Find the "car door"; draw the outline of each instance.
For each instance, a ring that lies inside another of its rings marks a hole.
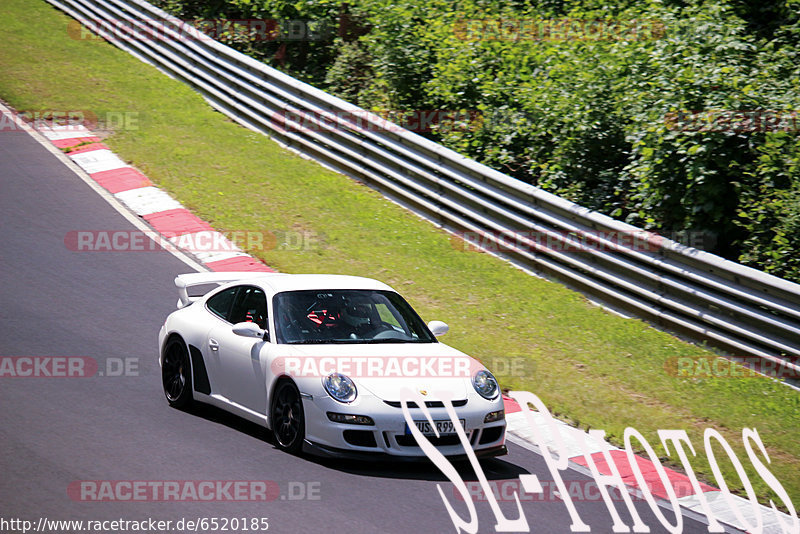
[[[216,326],[209,333],[208,346],[216,355],[220,367],[222,379],[222,394],[233,402],[260,414],[265,414],[266,406],[266,389],[265,362],[261,356],[262,352],[266,353],[270,343],[259,339],[237,335],[232,330],[232,326],[240,322],[254,322],[262,328],[267,328],[267,301],[263,290],[254,286],[239,286],[228,317],[228,324]]]
[[[234,301],[240,286],[236,286],[219,291],[210,297],[206,302],[205,306],[206,310],[211,316],[209,323],[210,327],[206,330],[201,348],[210,384],[211,394],[219,394],[224,395],[225,372],[221,364],[216,337],[212,336],[210,332],[219,332],[226,328],[230,331],[231,325],[229,319]]]

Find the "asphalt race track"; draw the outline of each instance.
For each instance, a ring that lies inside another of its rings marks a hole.
[[[177,301],[173,278],[190,268],[168,252],[76,252],[68,249],[63,239],[70,230],[134,230],[133,226],[57,158],[24,132],[0,132],[0,282],[2,289],[0,357],[39,356],[51,357],[82,356],[97,360],[99,373],[91,377],[0,377],[0,517],[36,521],[40,518],[90,520],[171,520],[207,518],[268,518],[269,532],[444,533],[455,530],[437,490],[438,482],[457,510],[466,517],[466,506],[454,498],[452,486],[432,464],[408,465],[321,461],[278,452],[261,428],[207,406],[188,413],[169,408],[161,390],[156,341],[158,329]],[[82,500],[67,489],[83,481],[276,481],[282,495],[268,502],[143,502]],[[543,481],[551,480],[543,459],[534,452],[509,443],[510,455],[484,463],[489,479],[516,481],[521,473],[534,473]],[[569,515],[562,501],[523,501],[531,533],[569,533]],[[611,532],[611,519],[601,500],[575,502],[581,517],[597,533]],[[495,521],[488,502],[476,502],[480,532],[494,532]],[[651,532],[665,532],[644,501],[635,503]],[[123,376],[104,376],[124,360],[139,366]],[[707,526],[685,517],[684,532],[707,533]],[[499,503],[509,518],[515,518],[514,502]],[[564,480],[589,480],[575,471],[563,474]],[[462,477],[475,480],[470,470],[461,466]],[[618,503],[623,520],[630,522],[622,504]]]

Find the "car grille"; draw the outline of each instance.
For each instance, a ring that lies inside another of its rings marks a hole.
[[[443,408],[445,404],[441,401],[425,401],[425,406],[429,408]],[[396,408],[401,408],[401,401],[389,401],[383,400],[386,404]],[[459,407],[463,406],[467,404],[467,399],[460,400],[456,400],[452,402],[454,407]],[[409,402],[408,405],[411,408],[418,408],[417,403],[413,402]]]

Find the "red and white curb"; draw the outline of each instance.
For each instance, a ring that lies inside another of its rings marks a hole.
[[[756,531],[760,516],[763,523],[763,534],[780,534],[785,532],[781,524],[792,525],[792,517],[762,505],[754,507],[750,500],[734,495],[726,495],[719,489],[699,482],[701,492],[712,514],[719,522],[747,532]],[[641,495],[641,490],[624,450],[598,441],[587,433],[564,422],[553,418],[557,431],[563,440],[569,459],[570,467],[591,476],[584,450],[588,451],[596,465],[600,475],[611,475],[612,471],[604,460],[602,450],[610,449],[610,455],[624,483],[628,486],[631,493]],[[506,414],[507,440],[544,455],[545,451],[540,451],[526,417],[518,403],[507,396],[503,396]],[[695,492],[689,476],[663,467],[681,508],[690,511],[693,518],[708,521],[700,501],[701,497]],[[660,505],[669,506],[668,495],[661,478],[652,461],[636,455],[636,463],[650,491]],[[549,425],[545,423],[544,416],[535,411],[530,412],[550,451],[557,451],[556,437],[550,433]],[[728,496],[732,499],[732,505],[728,503]],[[735,506],[736,512],[730,507]]]
[[[147,177],[114,154],[99,138],[82,125],[53,126],[40,127],[36,130],[60,150],[67,149],[66,156],[81,168],[88,176],[149,225],[153,230],[185,253],[193,256],[208,269],[214,271],[233,271],[274,272],[268,266],[244,252],[205,222],[192,213],[167,193],[155,186]],[[214,243],[209,251],[182,247],[181,243],[201,243]]]

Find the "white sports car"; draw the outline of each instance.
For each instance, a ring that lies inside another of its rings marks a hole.
[[[278,448],[294,453],[304,451],[328,457],[370,456],[390,458],[425,458],[404,417],[401,400],[420,399],[431,414],[429,419],[415,401],[407,403],[415,427],[445,456],[465,455],[457,426],[461,426],[477,457],[505,455],[505,416],[499,385],[490,372],[476,360],[435,340],[449,330],[446,324],[437,320],[426,325],[408,303],[390,287],[372,279],[335,275],[301,275],[229,272],[183,274],[175,279],[179,295],[178,310],[168,316],[158,335],[163,388],[170,405],[181,408],[194,401],[211,404],[270,429]],[[457,417],[450,418],[443,403],[446,398],[451,401]],[[200,296],[189,296],[211,286],[211,290]]]

